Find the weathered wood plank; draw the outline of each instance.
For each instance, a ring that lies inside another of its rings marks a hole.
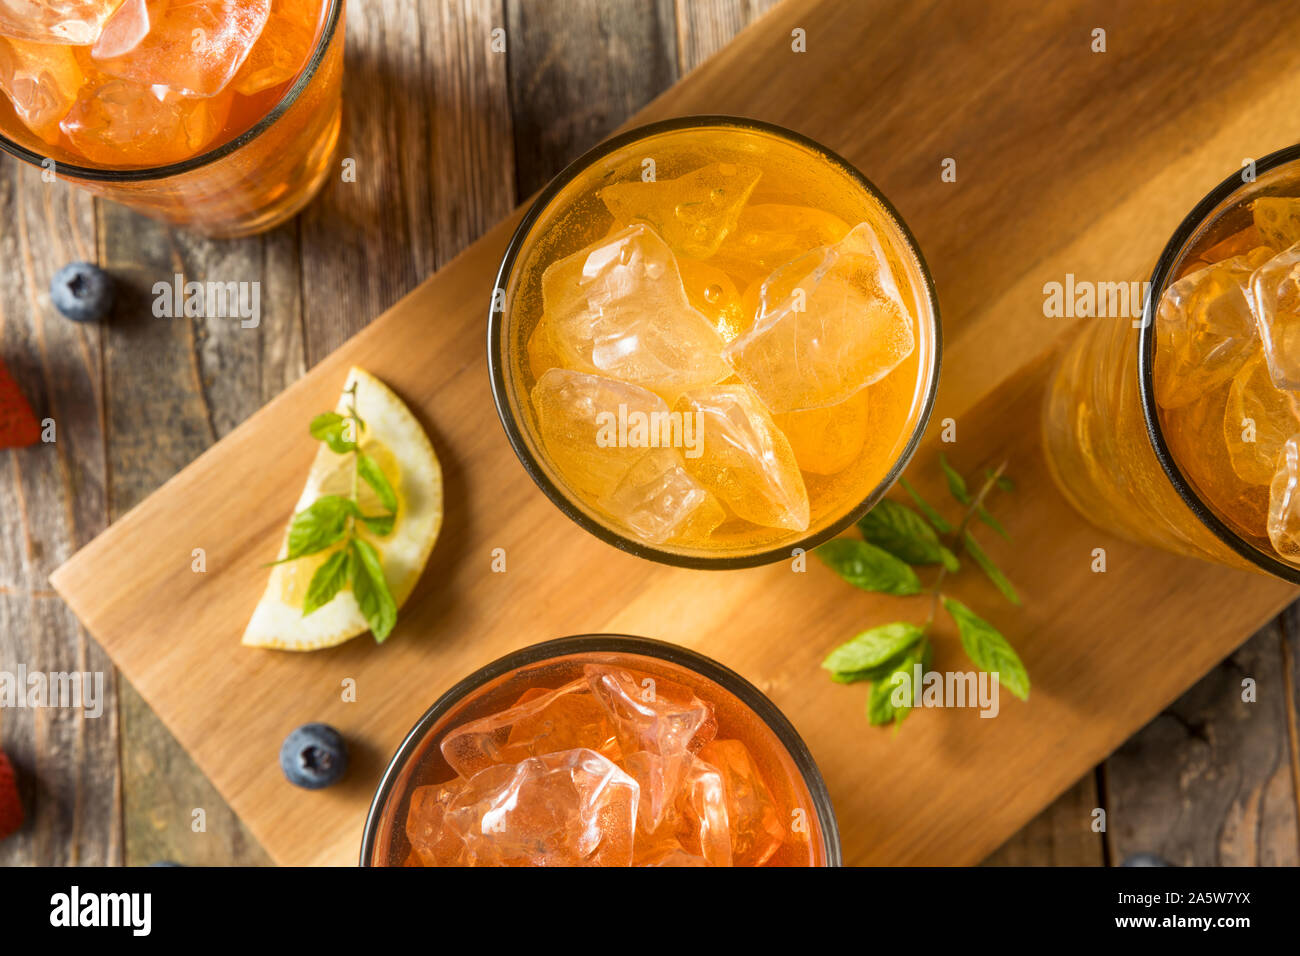
[[[0,453],[0,670],[14,674],[21,665],[30,673],[89,673],[93,699],[83,698],[81,707],[55,705],[75,702],[49,699],[41,709],[0,709],[0,745],[16,763],[29,819],[21,832],[0,845],[0,865],[116,864],[122,861],[115,679],[109,660],[52,592],[47,575],[106,525],[99,329],[67,322],[50,307],[47,290],[52,273],[67,261],[95,258],[95,229],[90,199],[60,182],[45,182],[36,170],[6,159],[0,166],[0,259],[6,264],[5,281],[0,287],[0,353],[40,418],[54,421],[53,442]]]
[[[1284,686],[1286,690],[1286,722],[1289,746],[1293,796],[1296,806],[1296,817],[1300,831],[1300,602],[1296,602],[1279,617],[1278,623],[1283,635],[1281,650]],[[1296,838],[1300,842],[1300,832]]]
[[[1284,676],[1283,642],[1287,639],[1278,623],[1265,627],[1106,760],[1107,837],[1112,861],[1120,862],[1134,853],[1151,852],[1176,865],[1300,865],[1300,838],[1292,763],[1293,743],[1287,717],[1288,693],[1295,693]],[[1255,682],[1255,701],[1245,701],[1247,680]]]
[[[526,197],[542,187],[556,172],[623,122],[629,115],[671,85],[678,77],[675,18],[671,0],[611,4],[593,0],[577,0],[560,4],[507,0],[510,86],[519,197]]]
[[[997,866],[1092,866],[1104,864],[1104,848],[1102,834],[1093,830],[1094,810],[1099,807],[1097,778],[1095,772],[1083,777],[985,860],[984,865]]]
[[[433,259],[435,268],[447,263],[517,205],[508,69],[509,45],[503,50],[494,41],[494,31],[505,30],[506,16],[502,0],[474,0],[468,3],[442,0],[427,4],[426,86],[432,92],[430,170],[433,199],[432,220],[434,228]]]
[[[680,74],[684,75],[718,51],[738,33],[777,4],[778,0],[676,0],[675,11],[677,34],[677,61]]]
[[[105,331],[104,363],[109,518],[117,519],[301,373],[303,353],[298,294],[299,284],[292,225],[263,238],[215,242],[170,229],[111,203],[98,204],[100,261],[118,280],[119,299],[114,318]],[[126,862],[137,864],[163,859],[187,863],[267,863],[268,858],[128,681],[121,681],[121,744]],[[238,316],[162,317],[155,315],[155,283],[172,284],[178,274],[183,280],[257,283],[261,314],[258,328],[244,328]],[[191,563],[194,548],[208,548],[208,541],[171,541],[178,562]],[[193,828],[195,809],[203,809],[202,830]],[[184,621],[177,621],[176,640],[183,640]],[[257,494],[256,489],[231,489],[231,494]]]
[[[514,205],[503,57],[493,59],[488,48],[490,27],[501,23],[499,8],[485,3],[463,12],[453,3],[395,9],[371,5],[348,44],[360,48],[361,77],[353,77],[353,89],[369,90],[373,56],[396,49],[417,55],[380,90],[380,102],[401,120],[397,145],[365,124],[375,118],[376,95],[353,94],[350,133],[342,154],[357,161],[357,183],[336,182],[312,216],[257,239],[218,244],[145,223],[129,213],[105,207],[105,244],[131,290],[119,336],[113,339],[107,368],[114,398],[111,414],[114,516],[119,514],[301,374],[309,354],[325,354],[344,335],[398,297],[423,273],[454,254]],[[124,770],[127,781],[127,842],[131,860],[170,859],[207,863],[264,862],[265,856],[134,692],[124,693]],[[231,318],[158,319],[151,316],[152,283],[180,271],[189,279],[260,282],[261,327],[250,331]],[[371,225],[400,223],[400,231],[364,238],[364,255],[357,256],[350,233],[338,228],[339,215],[357,216]],[[369,282],[362,295],[376,297],[355,307],[332,283]],[[399,203],[388,217],[355,206],[379,198]],[[206,834],[193,833],[191,816],[196,807],[206,810]],[[177,560],[186,560],[204,542],[176,542]],[[398,247],[409,271],[384,271]],[[176,433],[147,455],[160,427]],[[424,208],[401,203],[416,183],[415,198]],[[146,364],[162,370],[146,379],[140,375]],[[412,46],[411,36],[428,38]]]
[[[504,55],[490,52],[491,29],[504,26],[500,2],[485,0],[462,4],[446,0],[406,0],[381,4],[355,1],[349,4],[344,91],[344,143],[339,159],[340,169],[301,218],[304,307],[308,330],[307,364],[312,366],[450,258],[515,205]],[[356,173],[344,179],[344,162]]]

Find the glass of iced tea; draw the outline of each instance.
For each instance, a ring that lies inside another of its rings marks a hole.
[[[883,495],[909,461],[927,422],[938,380],[940,333],[937,303],[925,261],[901,218],[873,185],[841,157],[796,133],[752,120],[704,116],[664,121],[616,136],[573,163],[544,190],[520,224],[501,265],[489,318],[489,364],[498,412],[517,455],[541,489],[572,519],[602,539],[634,554],[689,567],[739,567],[779,560],[839,533]]]
[[[340,131],[344,0],[0,0],[0,148],[59,177],[157,218],[215,236],[240,236],[269,229],[300,211],[324,183]]]
[[[1167,244],[1156,265],[1141,320],[1093,319],[1073,342],[1049,386],[1044,413],[1044,446],[1055,479],[1075,508],[1095,523],[1133,540],[1300,582],[1300,145],[1271,154],[1255,164],[1253,178],[1238,172],[1221,183],[1189,213]]]
[[[439,699],[405,739],[384,775],[366,822],[360,861],[363,866],[836,866],[841,864],[838,830],[826,788],[808,750],[790,723],[762,693],[734,672],[693,651],[660,641],[616,635],[593,635],[552,640],[516,651],[462,680]]]

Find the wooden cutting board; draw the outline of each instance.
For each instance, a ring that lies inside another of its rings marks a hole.
[[[1229,170],[1295,140],[1294,104],[1300,96],[1300,25],[1283,2],[1228,6],[1205,2],[1149,6],[1140,19],[1119,15],[1122,3],[1003,3],[994,17],[983,4],[847,3],[789,0],[641,113],[636,120],[725,111],[787,125],[842,152],[881,187],[911,225],[933,270],[944,315],[945,365],[934,420],[955,419],[957,442],[941,447],[935,426],[908,473],[931,500],[944,500],[935,462],[940,448],[967,473],[1006,459],[1019,490],[997,506],[1013,540],[987,544],[1026,598],[1023,610],[1009,608],[974,570],[963,573],[952,590],[998,623],[1020,650],[1034,681],[1028,705],[1004,697],[999,718],[983,721],[974,710],[920,712],[896,736],[867,727],[864,688],[832,685],[817,665],[828,649],[867,625],[925,615],[922,603],[855,592],[814,561],[805,574],[784,565],[734,572],[677,571],[633,558],[602,544],[565,519],[524,475],[496,419],[486,375],[483,328],[495,270],[514,220],[501,224],[71,559],[52,578],[58,590],[279,863],[352,864],[372,789],[400,738],[437,695],[464,674],[511,649],[556,636],[597,631],[635,633],[684,643],[740,671],[771,695],[807,740],[831,788],[848,863],[964,864],[977,862],[1292,599],[1296,592],[1278,582],[1132,546],[1085,524],[1051,486],[1038,445],[1039,402],[1053,352],[1076,328],[1043,315],[1043,284],[1072,274],[1101,281],[1135,278],[1148,266],[1182,215]],[[409,402],[429,430],[446,471],[447,520],[430,566],[385,647],[363,637],[332,651],[300,656],[241,648],[239,641],[315,448],[304,427],[314,413],[331,407],[352,363],[383,377]],[[337,725],[355,744],[355,768],[343,785],[312,795],[289,787],[275,763],[278,746],[291,727],[314,719]],[[940,633],[937,668],[968,668],[953,634]],[[1089,572],[1093,548],[1108,549],[1107,573]],[[489,571],[494,548],[506,549],[507,573]],[[206,549],[207,572],[191,571],[193,548]],[[357,702],[342,702],[341,683],[356,680]],[[956,160],[956,182],[941,181],[941,163]],[[1099,53],[1093,30],[1111,28]]]

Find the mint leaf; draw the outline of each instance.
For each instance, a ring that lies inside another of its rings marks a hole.
[[[354,538],[351,544],[352,559],[351,564],[352,588],[359,607],[378,643],[382,643],[389,635],[396,623],[397,611],[396,603],[386,581],[378,554],[369,543],[359,538]]]
[[[376,492],[384,506],[388,511],[395,514],[398,507],[397,497],[391,485],[377,463],[366,454],[358,452],[356,458],[356,467],[361,478]]]
[[[917,594],[922,589],[918,577],[909,565],[884,550],[866,542],[842,537],[828,542],[816,549],[815,553],[833,570],[845,580],[863,590],[903,596]]]
[[[822,667],[839,676],[851,676],[855,680],[876,679],[863,673],[889,663],[916,644],[924,634],[920,626],[908,622],[896,622],[878,626],[863,632],[833,650],[822,663]]]
[[[976,615],[965,605],[955,599],[943,598],[944,606],[957,624],[962,644],[972,661],[982,670],[998,675],[999,682],[1014,695],[1022,700],[1027,700],[1030,688],[1030,680],[1024,665],[1005,637],[986,621]]]
[[[348,580],[350,569],[349,565],[350,551],[340,550],[329,557],[316,571],[311,578],[305,598],[302,612],[304,617],[333,600]]]
[[[953,530],[952,525],[941,516],[936,509],[927,502],[904,478],[900,477],[898,482],[907,492],[919,509],[935,529],[942,534],[948,534]]]
[[[307,508],[295,514],[290,524],[287,555],[279,563],[316,553],[343,540],[346,530],[348,517],[355,513],[356,506],[350,499],[335,495],[327,495],[318,499]]]
[[[968,530],[964,536],[964,548],[1008,601],[1017,606],[1021,606],[1021,601],[1016,590],[1004,573],[1000,570],[978,543]]]
[[[327,412],[317,416],[313,419],[309,426],[311,435],[318,440],[323,441],[336,453],[343,454],[353,451],[356,447],[355,442],[346,437],[345,431],[347,419],[343,416],[335,412]]]
[[[977,513],[980,520],[1006,540],[1010,540],[1010,536],[1001,523],[996,519],[981,505]]]
[[[872,685],[867,704],[867,714],[869,722],[872,726],[880,726],[892,723],[895,719],[895,710],[891,697],[895,685],[891,674],[888,680],[879,680]]]
[[[1011,478],[1005,475],[995,476],[996,472],[992,469],[986,469],[985,474],[987,478],[994,481],[996,487],[1005,492],[1013,492],[1015,489],[1015,484]]]
[[[324,440],[325,435],[333,430],[339,429],[344,419],[342,415],[336,412],[327,412],[316,416],[310,423],[309,428],[311,435],[318,440]]]
[[[949,490],[953,498],[962,504],[969,504],[971,499],[965,480],[948,462],[945,455],[939,455],[939,461],[946,478]]]
[[[377,536],[382,537],[386,536],[392,532],[395,522],[395,515],[384,515],[370,516],[362,515],[361,519],[369,529],[373,533]]]
[[[934,528],[920,515],[905,505],[885,498],[877,503],[857,524],[868,542],[913,565],[943,564],[951,571],[956,571],[959,565],[955,556],[939,540]]]
[[[874,682],[882,679],[894,671],[902,661],[904,655],[899,655],[878,666],[854,672],[834,672],[829,675],[832,681],[839,684],[849,684],[861,682]]]
[[[925,653],[924,647],[914,647],[891,672],[873,684],[867,705],[867,716],[873,727],[890,723],[901,724],[911,709],[919,688],[913,685],[915,665],[923,660]],[[901,696],[900,688],[905,676],[909,686],[910,697],[901,705],[895,702],[896,691]]]

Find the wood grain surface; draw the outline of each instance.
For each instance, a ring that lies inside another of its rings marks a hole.
[[[48,571],[458,252],[570,159],[717,50],[769,3],[460,3],[408,0],[349,4],[345,155],[357,159],[357,183],[335,182],[299,220],[262,238],[219,244],[168,231],[0,161],[0,250],[14,267],[0,292],[0,347],[31,396],[59,419],[60,443],[10,457],[0,479],[0,667],[109,670],[101,653],[49,589]],[[941,403],[961,424],[953,459],[971,467],[1008,450],[1022,482],[1043,483],[1031,427],[1011,442],[984,434],[1004,410],[986,384],[1020,376],[1064,330],[1042,319],[1037,287],[1064,270],[1108,276],[1140,269],[1183,210],[1226,170],[1295,136],[1269,119],[1297,86],[1284,50],[1296,40],[1273,3],[1250,13],[1204,10],[1186,30],[1182,13],[1076,2],[1044,13],[1037,4],[867,4],[787,5],[646,114],[730,110],[785,122],[851,155],[904,211],[937,274],[949,347]],[[1025,760],[976,770],[987,751],[952,755],[974,727],[928,714],[913,720],[894,751],[862,722],[860,693],[819,683],[814,663],[827,646],[891,608],[808,575],[815,615],[731,648],[725,614],[693,614],[696,597],[723,602],[767,583],[771,570],[721,577],[648,569],[585,538],[550,509],[506,452],[481,379],[480,289],[470,274],[432,301],[426,292],[403,308],[422,331],[423,369],[373,364],[422,409],[465,510],[450,522],[395,648],[344,648],[292,675],[266,674],[228,641],[247,609],[228,612],[203,680],[173,680],[163,663],[211,636],[202,614],[181,611],[162,634],[140,632],[128,670],[261,836],[280,831],[261,806],[303,807],[273,776],[276,735],[334,705],[336,679],[402,658],[421,678],[400,691],[381,675],[339,726],[363,727],[362,775],[373,778],[402,732],[439,689],[500,649],[542,638],[524,604],[573,630],[621,625],[697,646],[757,678],[811,739],[840,803],[857,785],[817,735],[852,742],[848,762],[871,769],[920,750],[924,770],[956,762],[999,794],[966,838],[932,841],[909,856],[882,839],[883,821],[913,817],[878,795],[894,777],[870,781],[868,808],[845,834],[852,861],[975,861],[1232,647],[1285,594],[1226,573],[1127,548],[1065,517],[1050,558],[1064,568],[1084,538],[1129,556],[1114,588],[1121,664],[1162,670],[1149,652],[1184,637],[1196,650],[1111,715],[1091,716],[1105,701],[1076,627],[1055,628],[1084,602],[1041,574],[1034,559],[999,553],[1037,608],[1007,628],[1024,647],[1037,687],[1013,734],[1047,736],[1048,781],[1015,786]],[[1295,638],[1271,625],[1129,744],[1004,845],[990,862],[1102,863],[1147,849],[1181,862],[1295,862]],[[53,712],[0,712],[0,742],[18,761],[33,822],[0,848],[0,862],[259,862],[267,859],[129,684],[119,679],[121,726],[112,702],[99,722]],[[225,322],[159,324],[129,300],[103,332],[64,324],[43,299],[48,276],[63,260],[97,257],[140,291],[170,273],[263,281],[263,327],[254,334]],[[266,843],[276,860],[350,862],[365,782],[325,804],[343,836],[316,848],[293,827]],[[230,545],[226,560],[277,533],[301,478],[258,483],[256,525]],[[1189,618],[1182,591],[1248,581],[1237,613]],[[1269,676],[1269,706],[1235,707],[1218,672],[1228,666]],[[207,740],[240,719],[274,727],[241,750]],[[483,544],[495,536],[510,547],[511,574],[489,581]],[[591,594],[546,573],[568,561],[596,567]],[[177,701],[197,692],[223,705],[174,719]],[[810,51],[796,60],[787,38],[796,25],[808,30]],[[282,687],[292,714],[256,714]],[[1107,55],[1087,50],[1094,25],[1109,29]],[[958,183],[939,183],[939,160],[958,157]],[[489,53],[487,32],[507,27],[507,54]],[[342,376],[327,368],[310,394],[328,396]],[[490,250],[452,268],[489,273]],[[1108,833],[1092,830],[1094,807],[1111,813]],[[207,811],[205,832],[190,829],[194,807]],[[1013,527],[1018,552],[1038,537]],[[1068,647],[1059,667],[1048,661],[1057,642]],[[804,718],[825,697],[828,718]],[[1138,601],[1129,588],[1159,582]],[[1012,521],[1029,529],[1033,510]],[[498,460],[487,476],[474,463]]]

